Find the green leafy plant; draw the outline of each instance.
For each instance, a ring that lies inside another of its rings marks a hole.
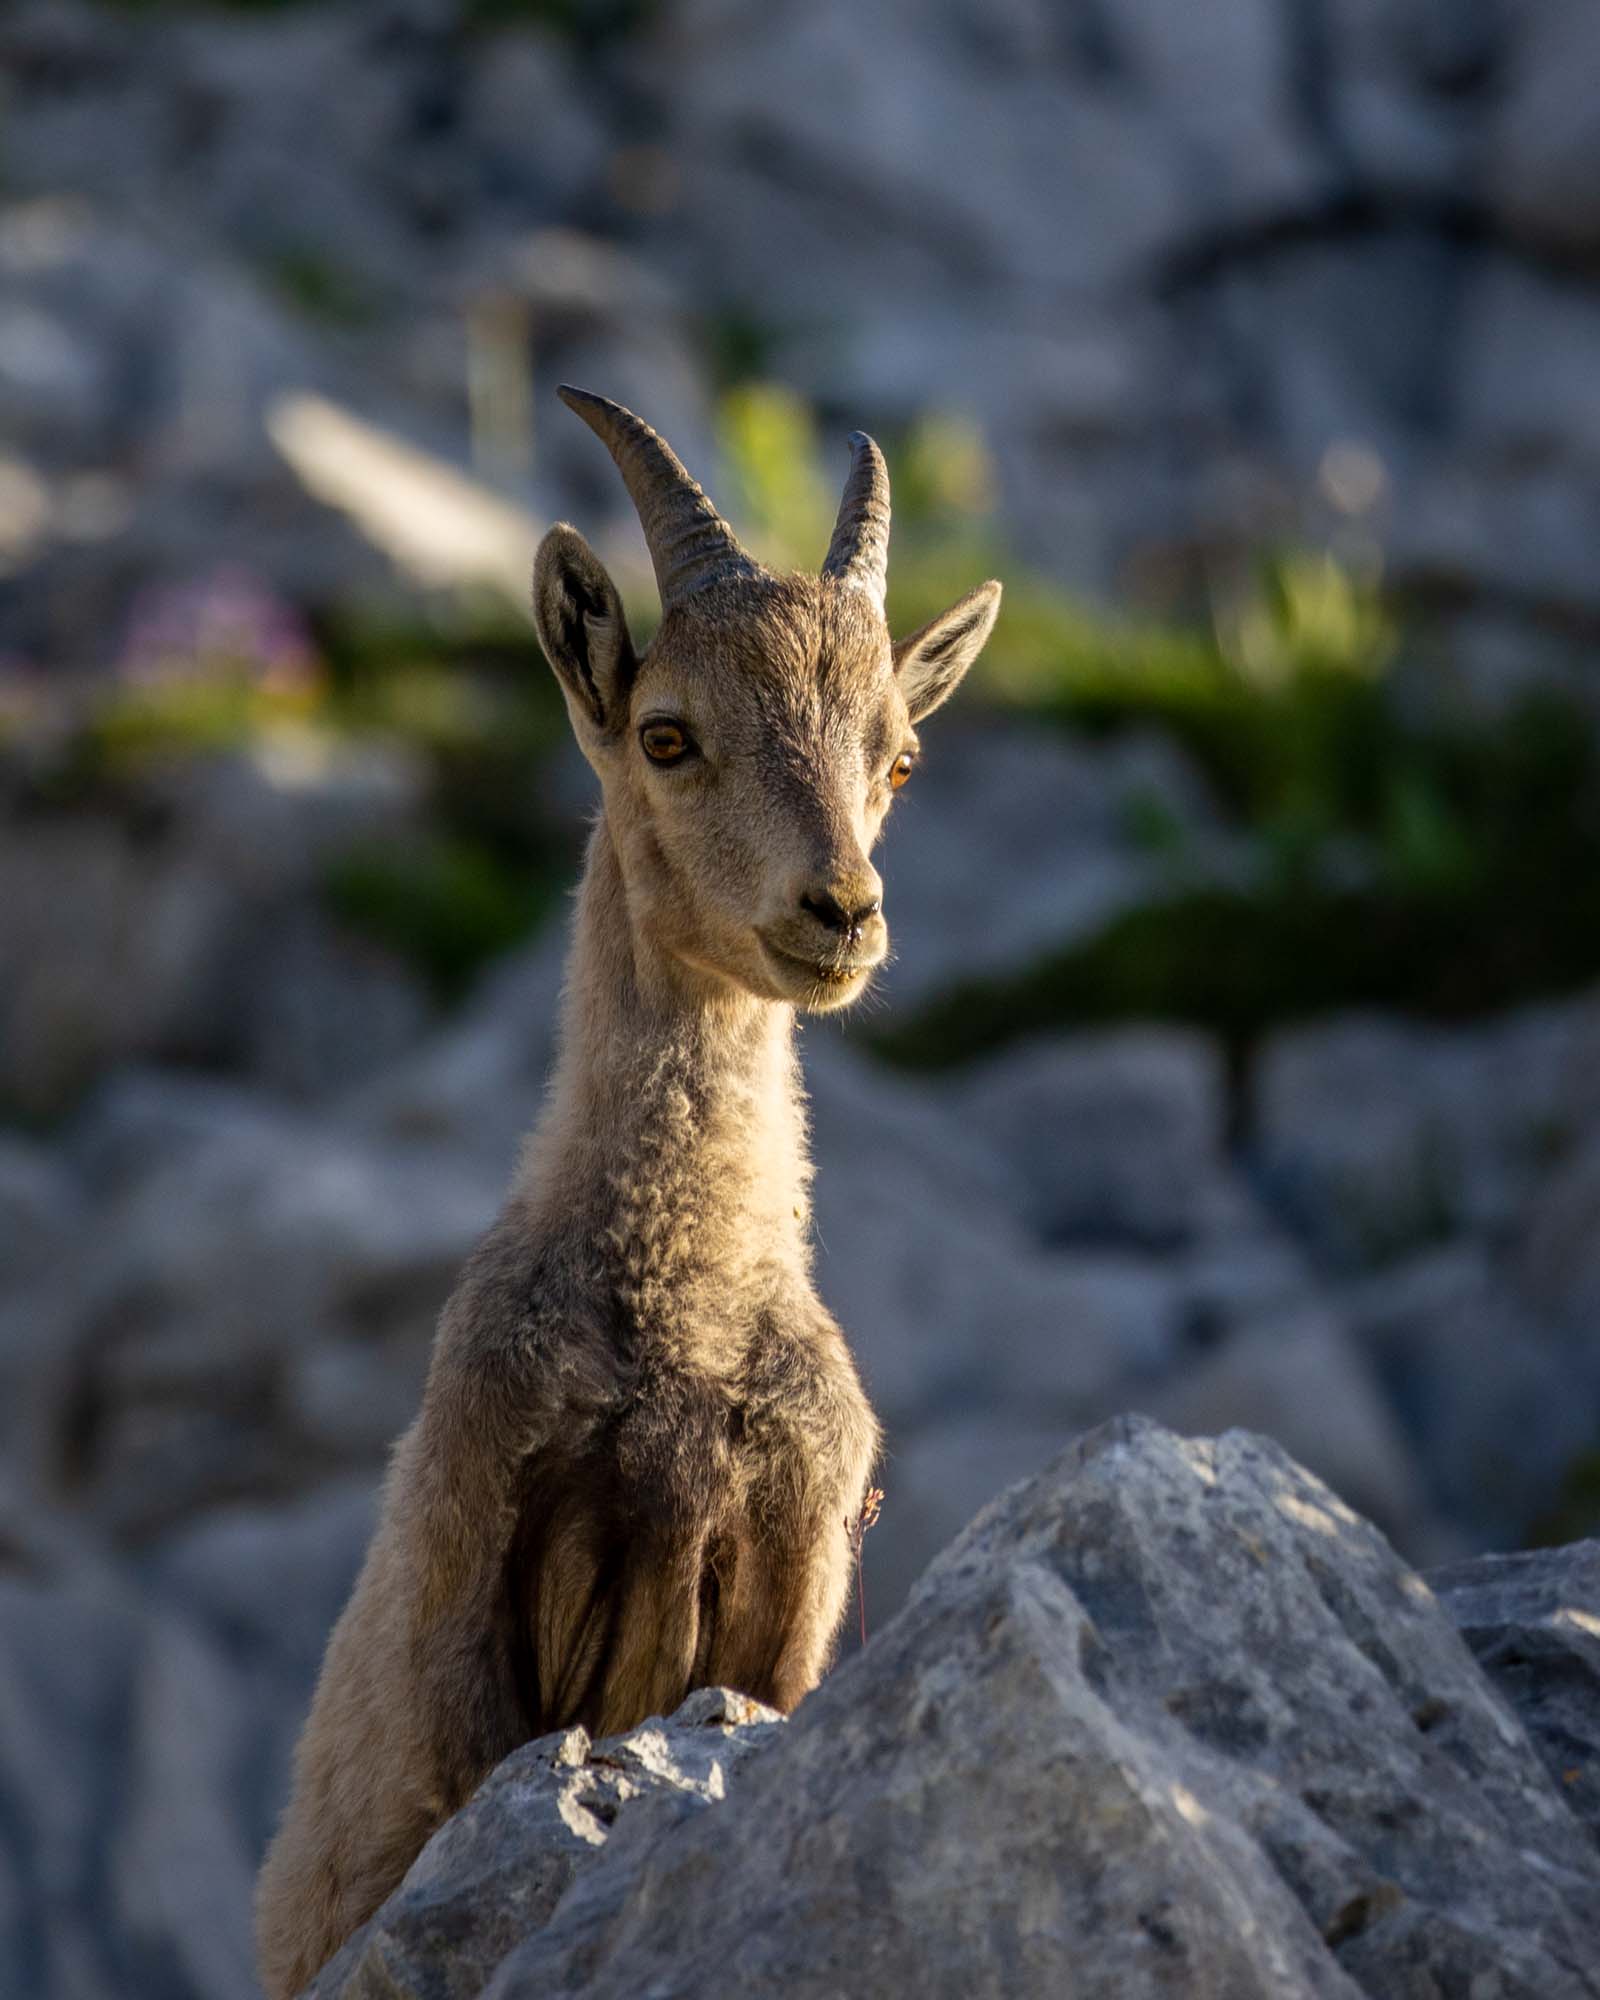
[[[331,911],[351,929],[388,947],[424,973],[438,996],[447,1001],[460,996],[482,964],[531,935],[548,911],[556,890],[548,871],[531,861],[515,862],[484,842],[442,832],[401,846],[359,844],[330,864],[324,879],[325,898]]]
[[[336,328],[358,329],[371,323],[376,304],[365,285],[334,257],[307,244],[281,249],[266,261],[263,274],[273,290],[306,318]]]

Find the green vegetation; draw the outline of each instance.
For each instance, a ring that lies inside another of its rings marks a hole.
[[[1600,1447],[1577,1454],[1566,1466],[1557,1495],[1549,1509],[1532,1523],[1523,1541],[1527,1547],[1557,1547],[1600,1535]]]
[[[738,525],[740,535],[754,554],[778,569],[817,567],[830,537],[839,481],[829,484],[823,473],[814,419],[808,405],[790,389],[772,383],[747,383],[728,389],[718,407],[717,438],[726,476],[718,481],[729,490],[718,495],[718,507]]]
[[[74,746],[71,773],[85,783],[133,775],[152,760],[222,751],[239,747],[275,729],[305,724],[314,708],[303,695],[264,689],[240,676],[228,675],[209,680],[122,691],[98,704],[85,719]]]
[[[417,842],[382,849],[361,845],[335,862],[324,883],[329,906],[345,925],[396,952],[421,972],[442,1001],[459,997],[485,963],[533,933],[549,912],[575,864],[577,830],[547,810],[542,780],[551,752],[565,740],[566,724],[558,695],[527,627],[495,611],[462,614],[412,626],[348,618],[324,626],[319,636],[328,665],[330,718],[345,732],[399,742],[423,759],[429,776],[430,834]]]
[[[268,260],[263,271],[269,285],[287,303],[307,319],[333,327],[355,329],[371,324],[376,304],[363,284],[332,256],[308,245],[281,250]]]
[[[726,308],[703,315],[699,322],[700,343],[713,384],[721,394],[761,386],[779,342],[780,329],[746,308]]]
[[[362,843],[334,861],[325,875],[325,894],[329,908],[351,929],[384,945],[418,969],[441,1000],[459,998],[482,965],[528,936],[545,917],[558,890],[551,870],[526,857],[512,858],[481,839],[438,834],[400,847]]]
[[[412,839],[377,847],[362,842],[329,863],[323,886],[326,905],[347,927],[395,952],[421,973],[441,1000],[459,996],[484,963],[534,931],[573,872],[578,830],[546,804],[544,778],[551,749],[566,738],[560,700],[528,630],[497,608],[442,604],[408,621],[346,614],[309,633],[286,629],[274,606],[239,599],[236,586],[212,584],[183,594],[176,612],[165,606],[130,671],[101,691],[31,775],[41,805],[136,797],[141,775],[184,759],[250,751],[309,769],[354,739],[397,745],[420,764],[425,780],[425,827]],[[218,621],[219,597],[233,615]]]

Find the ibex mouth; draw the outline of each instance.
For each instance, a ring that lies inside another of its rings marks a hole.
[[[769,944],[766,948],[772,956],[788,969],[808,977],[832,984],[845,984],[874,969],[874,962],[866,960],[843,962],[833,962],[800,956]]]
[[[783,975],[785,984],[804,984],[834,997],[843,997],[846,990],[858,984],[874,971],[880,961],[875,958],[861,958],[848,960],[824,959],[799,955],[775,945],[763,938],[763,948]]]

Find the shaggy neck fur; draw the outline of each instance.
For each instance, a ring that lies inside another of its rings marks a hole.
[[[615,844],[603,817],[593,830],[578,905],[563,1011],[561,1050],[549,1104],[531,1142],[519,1187],[530,1223],[543,1239],[565,1245],[583,1290],[608,1293],[635,1337],[662,1342],[699,1366],[734,1365],[739,1347],[728,1335],[799,1285],[809,1288],[807,1148],[792,1009],[694,973],[655,946],[633,916]]]

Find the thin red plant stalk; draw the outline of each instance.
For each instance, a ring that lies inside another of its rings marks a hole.
[[[860,1513],[853,1521],[847,1517],[845,1524],[850,1547],[855,1560],[861,1645],[867,1644],[867,1628],[862,1550],[865,1533],[878,1521],[884,1496],[883,1489],[872,1487],[864,1497]]]

